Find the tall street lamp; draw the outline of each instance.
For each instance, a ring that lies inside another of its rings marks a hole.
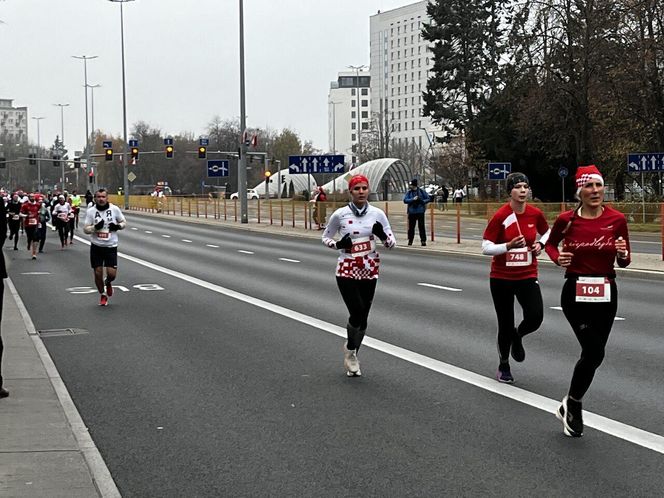
[[[245,94],[244,50],[244,34],[243,11],[243,0],[239,0],[239,44],[240,66],[240,131],[242,135],[241,139],[239,164],[238,173],[238,196],[240,199],[241,223],[248,223],[247,208],[247,187],[246,166],[247,140],[246,127]]]
[[[360,71],[368,66],[362,65],[357,66],[349,65],[348,68],[355,70],[356,74],[356,91],[357,113],[357,161],[359,166],[360,161],[361,145],[361,122],[360,89]]]
[[[40,147],[40,120],[44,119],[44,117],[33,117],[31,118],[37,121],[37,152],[38,158],[37,156],[38,176],[38,190],[42,191],[41,190],[41,163],[40,158],[41,154]]]
[[[94,89],[102,86],[100,84],[96,84],[92,85],[90,84],[86,87],[90,88],[91,94],[91,135],[93,148],[95,143],[95,135],[94,112]]]
[[[336,105],[341,104],[341,102],[331,102],[330,100],[329,104],[333,106],[333,114],[332,135],[332,144],[333,154],[336,154]]]
[[[88,103],[87,80],[87,60],[96,59],[99,56],[88,56],[84,55],[82,56],[71,56],[77,59],[83,60],[84,64],[84,80],[85,102],[85,120],[86,132],[85,147],[86,165],[90,166],[90,158],[89,135],[88,110]]]
[[[61,139],[62,149],[64,149],[64,107],[71,105],[68,103],[64,104],[61,103],[52,105],[60,107],[61,119]],[[61,162],[62,188],[64,191],[65,187],[65,162],[61,160],[64,158],[60,156]]]
[[[128,141],[127,126],[126,103],[126,88],[125,65],[124,29],[123,10],[123,4],[134,0],[108,0],[111,2],[120,4],[121,45],[122,71],[123,110],[123,122],[124,144],[122,157],[123,163],[123,175],[124,205],[125,210],[129,208],[129,193],[128,170]]]

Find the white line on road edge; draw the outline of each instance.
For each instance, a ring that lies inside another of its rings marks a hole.
[[[215,248],[219,248],[221,246],[210,244],[206,244],[207,247]]]
[[[293,259],[285,258],[278,258],[279,260],[287,262],[296,263],[300,263],[301,261]]]
[[[500,384],[495,379],[483,376],[443,362],[367,336],[362,343],[366,346],[480,388],[503,396],[552,414],[557,410],[560,402],[511,385]],[[140,265],[240,301],[308,325],[344,338],[346,337],[346,329],[298,312],[203,280],[123,253],[117,253],[120,257]],[[605,433],[660,453],[664,455],[664,437],[584,410],[585,425]],[[79,238],[88,244],[90,242]]]
[[[562,311],[562,307],[558,306],[552,306],[554,307],[550,307],[550,309],[560,311]],[[617,321],[624,321],[627,320],[623,317],[616,316],[614,320]]]
[[[117,487],[104,460],[89,433],[88,429],[84,423],[42,340],[37,332],[31,319],[11,279],[7,278],[7,284],[23,319],[28,334],[32,340],[64,412],[73,434],[90,472],[94,484],[103,498],[120,498],[121,496]]]
[[[252,251],[242,250],[238,250],[239,253],[248,254],[254,254],[254,252]]]
[[[49,272],[39,271],[36,271],[32,272],[24,272],[20,274],[22,275],[48,275],[52,274]]]
[[[462,292],[462,289],[431,284],[427,283],[419,283],[416,285],[427,287],[456,292]]]

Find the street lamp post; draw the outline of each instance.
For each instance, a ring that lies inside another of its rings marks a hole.
[[[359,166],[360,161],[361,145],[361,117],[360,94],[360,85],[359,81],[360,77],[359,75],[361,70],[367,67],[366,65],[361,65],[357,66],[349,65],[348,68],[355,70],[356,74],[356,92],[357,114],[357,161]]]
[[[33,117],[31,118],[37,121],[37,152],[38,158],[37,156],[38,176],[38,190],[42,191],[41,190],[41,163],[40,158],[41,154],[40,147],[40,120],[44,119],[44,117]]]
[[[127,126],[126,103],[126,87],[125,64],[124,30],[123,9],[123,4],[134,0],[108,0],[111,2],[120,4],[121,43],[122,71],[123,108],[123,122],[124,144],[122,157],[123,159],[123,174],[124,208],[128,210],[129,206],[128,163],[128,141]]]
[[[58,103],[60,104],[52,104],[59,107],[60,107],[61,119],[61,143],[62,145],[61,150],[64,149],[64,107],[71,105],[68,103],[64,104]],[[65,162],[61,159],[63,159],[62,154],[60,155],[61,163],[62,186],[62,190],[65,190]]]
[[[84,61],[84,80],[85,102],[85,121],[86,131],[85,148],[86,164],[89,168],[90,162],[89,132],[88,113],[88,108],[87,75],[87,60],[96,59],[99,56],[88,56],[85,55],[81,56],[71,56],[74,58]]]
[[[246,165],[247,143],[246,125],[245,84],[244,57],[244,43],[243,0],[239,0],[239,44],[240,66],[240,130],[241,136],[239,166],[238,171],[238,196],[240,200],[241,223],[248,223],[247,207],[247,186]]]
[[[91,96],[91,104],[90,108],[91,114],[91,142],[92,142],[91,146],[94,150],[95,144],[95,136],[96,138],[94,115],[95,117],[94,108],[94,89],[102,86],[99,83],[94,85],[87,85],[88,88],[90,88]],[[76,182],[78,187],[79,181],[79,171],[77,168],[76,173]],[[91,168],[91,165],[87,164],[87,168]],[[90,171],[90,169],[87,170]]]

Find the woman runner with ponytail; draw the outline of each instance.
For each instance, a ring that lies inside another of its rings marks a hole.
[[[498,321],[497,345],[499,357],[497,380],[503,383],[514,383],[509,363],[510,349],[513,360],[520,362],[525,360],[525,352],[522,342],[523,337],[537,330],[543,321],[543,301],[538,281],[537,256],[541,253],[550,231],[546,220],[541,210],[527,204],[526,200],[530,190],[528,178],[523,173],[515,172],[508,175],[506,181],[510,201],[498,209],[489,222],[483,236],[482,248],[483,254],[493,256],[490,275],[490,288]],[[514,303],[515,297],[523,309],[523,320],[515,328]],[[536,240],[538,233],[541,240]]]
[[[322,242],[330,248],[339,250],[339,254],[336,275],[337,284],[350,316],[347,325],[347,342],[343,345],[344,359],[344,367],[348,376],[361,376],[361,371],[357,354],[366,332],[368,318],[374,295],[379,271],[380,259],[376,247],[376,239],[380,240],[385,247],[391,249],[396,243],[387,218],[384,212],[368,203],[369,191],[369,182],[365,176],[355,175],[349,181],[351,203],[333,212],[322,236]],[[337,242],[334,238],[337,234],[342,236]]]
[[[556,413],[557,418],[562,421],[564,434],[573,437],[583,436],[582,399],[590,386],[596,371],[603,361],[605,349],[617,310],[617,290],[614,263],[623,268],[630,264],[628,228],[624,215],[611,207],[603,206],[604,192],[604,179],[595,165],[578,167],[576,174],[577,198],[581,201],[576,209],[562,213],[555,221],[550,237],[545,246],[546,252],[556,264],[565,268],[565,281],[561,295],[561,304],[563,311],[581,346],[581,355],[574,369],[569,390]],[[563,244],[562,251],[557,250],[561,240]]]

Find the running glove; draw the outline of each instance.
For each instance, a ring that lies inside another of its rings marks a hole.
[[[345,234],[340,240],[336,242],[336,248],[339,249],[350,249],[352,246],[352,240],[350,236],[350,234]]]
[[[94,226],[96,230],[101,230],[104,226],[104,220],[102,219],[94,225]]]
[[[112,222],[108,224],[109,231],[113,232],[118,230],[119,229],[119,225]]]
[[[380,240],[384,242],[387,238],[387,235],[384,230],[382,223],[376,221],[373,226],[372,229],[372,233],[377,236]]]

